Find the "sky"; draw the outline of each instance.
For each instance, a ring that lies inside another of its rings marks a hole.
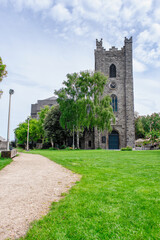
[[[8,111],[9,99],[9,89],[14,89],[15,93],[12,95],[10,133],[10,139],[14,140],[14,129],[30,115],[31,111],[31,104],[35,103],[39,100],[48,98],[54,95],[54,90],[61,88],[67,73],[79,72],[83,70],[94,70],[94,50],[96,47],[96,39],[103,39],[103,45],[106,50],[113,46],[120,48],[124,46],[124,38],[133,36],[133,65],[134,87],[134,96],[135,110],[141,115],[146,115],[155,112],[160,112],[160,77],[160,4],[159,0],[71,0],[0,0],[0,55],[4,63],[7,67],[8,75],[0,84],[3,94],[0,100],[0,136],[7,138],[7,132]]]

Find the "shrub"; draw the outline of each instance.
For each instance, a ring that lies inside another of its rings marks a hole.
[[[151,143],[149,140],[147,140],[143,142],[143,146],[147,145]]]
[[[66,147],[67,146],[64,145],[60,146],[60,149],[66,149]]]
[[[44,142],[42,148],[43,149],[49,149],[51,147],[51,143],[49,142]]]
[[[128,146],[125,148],[121,148],[121,151],[132,151],[132,147]]]
[[[58,149],[54,147],[50,147],[49,150],[58,150]]]
[[[73,148],[71,147],[66,147],[66,150],[73,150]]]
[[[136,145],[136,147],[143,147],[141,146],[143,145],[140,144]]]

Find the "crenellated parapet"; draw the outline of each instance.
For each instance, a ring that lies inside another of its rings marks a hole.
[[[103,45],[102,47],[103,43],[103,40],[102,37],[100,41],[97,40],[99,39],[96,39],[96,44],[97,50],[102,49],[103,49]]]
[[[132,43],[132,37],[129,38],[125,37],[125,42],[124,40],[125,44],[128,43]]]

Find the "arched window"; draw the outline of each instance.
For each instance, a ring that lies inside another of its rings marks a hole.
[[[111,105],[112,103],[113,112],[117,112],[118,108],[117,105],[117,96],[115,95],[112,95],[111,97],[112,101]]]
[[[110,73],[109,74],[110,78],[115,78],[116,76],[116,66],[113,64],[111,64],[110,69]]]

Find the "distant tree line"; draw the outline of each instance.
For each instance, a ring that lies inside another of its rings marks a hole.
[[[47,148],[51,146],[53,147],[57,146],[58,147],[64,145],[65,145],[65,140],[69,135],[68,131],[64,129],[60,126],[60,113],[59,106],[54,106],[50,108],[48,107],[50,106],[44,106],[38,114],[38,119],[30,119],[29,122],[29,138],[30,148],[36,147],[36,143],[41,143],[44,148]],[[27,141],[28,120],[27,118],[24,122],[19,124],[15,131],[16,140],[18,145],[25,148]]]
[[[144,116],[139,116],[136,112],[135,117],[135,127],[136,139],[140,138],[144,138],[149,139],[153,142],[160,138],[160,113],[154,113],[150,115]]]

